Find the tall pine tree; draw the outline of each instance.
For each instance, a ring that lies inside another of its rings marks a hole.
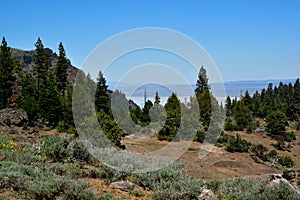
[[[3,37],[1,45],[0,58],[0,109],[7,107],[8,100],[11,96],[12,94],[12,90],[14,83],[15,78],[13,74],[14,69],[15,65],[14,59],[13,59],[11,54],[11,50],[7,43],[6,39]]]
[[[212,108],[211,104],[211,100],[210,87],[208,83],[208,79],[206,71],[206,69],[202,66],[199,72],[198,78],[195,91],[198,102],[200,115],[200,120],[203,124],[204,125],[204,129],[207,130],[209,126],[210,122]]]
[[[40,114],[42,118],[43,118],[45,122],[49,122],[50,125],[52,125],[56,126],[58,123],[62,118],[62,113],[61,96],[59,91],[57,87],[57,81],[55,76],[54,73],[49,71],[48,75],[44,81],[44,84],[42,84],[39,95],[39,100],[38,102],[40,110]]]
[[[37,81],[37,85],[38,93],[42,86],[48,75],[48,71],[50,70],[51,66],[51,62],[49,54],[45,51],[44,46],[40,38],[39,37],[36,43],[35,42],[36,52],[35,65],[34,65]]]
[[[56,75],[58,83],[58,88],[60,92],[61,92],[64,97],[66,93],[66,89],[68,85],[67,75],[67,71],[68,65],[69,65],[68,60],[66,56],[66,52],[62,43],[60,41],[59,48],[59,54],[56,67]]]
[[[109,93],[112,93],[108,90],[108,86],[106,84],[106,80],[104,77],[102,72],[100,70],[97,79],[97,85],[95,95],[95,107],[97,112],[99,112],[101,110],[105,111],[103,112],[110,115],[111,115],[110,100]]]

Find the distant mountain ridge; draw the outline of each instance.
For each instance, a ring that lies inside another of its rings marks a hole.
[[[34,71],[33,66],[34,68],[34,60],[36,56],[36,54],[35,50],[29,50],[27,51],[19,49],[13,48],[11,48],[11,50],[13,58],[17,59],[22,67],[22,71],[24,72],[28,72],[33,73]],[[76,77],[76,74],[78,70],[75,66],[72,65],[70,60],[67,61],[69,61],[68,64],[69,65],[67,69],[68,80],[71,82],[74,82]],[[54,70],[55,67],[57,62],[57,54],[52,50],[48,48],[45,48],[45,51],[48,52],[49,55],[51,60],[52,69]]]

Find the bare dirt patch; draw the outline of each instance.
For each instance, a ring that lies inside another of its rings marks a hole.
[[[192,142],[192,143],[184,141],[178,142],[173,142],[159,141],[156,137],[152,137],[145,140],[134,138],[126,138],[121,142],[126,145],[127,150],[135,152],[150,152],[155,151],[166,146],[166,145],[170,146],[170,151],[166,152],[166,156],[173,157],[171,156],[177,155],[175,151],[184,151],[183,155],[175,162],[183,162],[190,176],[207,179],[216,178],[224,179],[239,176],[252,176],[263,175],[273,173],[279,173],[282,171],[265,164],[258,164],[251,158],[250,153],[230,153],[225,151],[224,147],[211,146],[207,147],[204,145],[197,142]],[[270,149],[275,149],[272,145],[273,140],[262,135],[253,134],[249,135],[241,131],[241,136],[248,141],[256,143],[262,143]],[[209,148],[209,152],[204,152],[204,157],[202,151]],[[190,145],[188,149],[186,145]]]

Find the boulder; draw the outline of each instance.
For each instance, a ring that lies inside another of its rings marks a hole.
[[[207,189],[203,189],[201,193],[197,198],[199,199],[197,200],[217,200],[217,198],[213,192],[211,190]]]
[[[26,127],[28,122],[28,116],[26,112],[24,110],[20,109],[5,108],[5,109],[0,110],[0,126],[3,127],[9,127],[13,126],[20,127]]]
[[[137,186],[133,183],[129,181],[115,181],[117,182],[113,182],[108,186],[111,188],[115,189],[119,189],[127,192],[131,190],[138,190]]]
[[[271,174],[270,176],[269,183],[267,185],[268,187],[272,187],[281,183],[282,182],[286,184],[293,190],[298,194],[300,195],[300,191],[299,188],[298,188],[290,183],[288,180],[281,175],[279,174]]]

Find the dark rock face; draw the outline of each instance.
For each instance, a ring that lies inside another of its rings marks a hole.
[[[283,173],[282,177],[290,181],[296,179],[297,173],[296,175],[296,170],[293,170],[289,169],[291,170],[284,170]]]
[[[19,109],[6,108],[1,110],[0,111],[0,131],[11,132],[11,133],[16,134],[16,128],[21,127],[25,128],[27,125],[28,121],[28,117],[27,113],[23,110]]]

